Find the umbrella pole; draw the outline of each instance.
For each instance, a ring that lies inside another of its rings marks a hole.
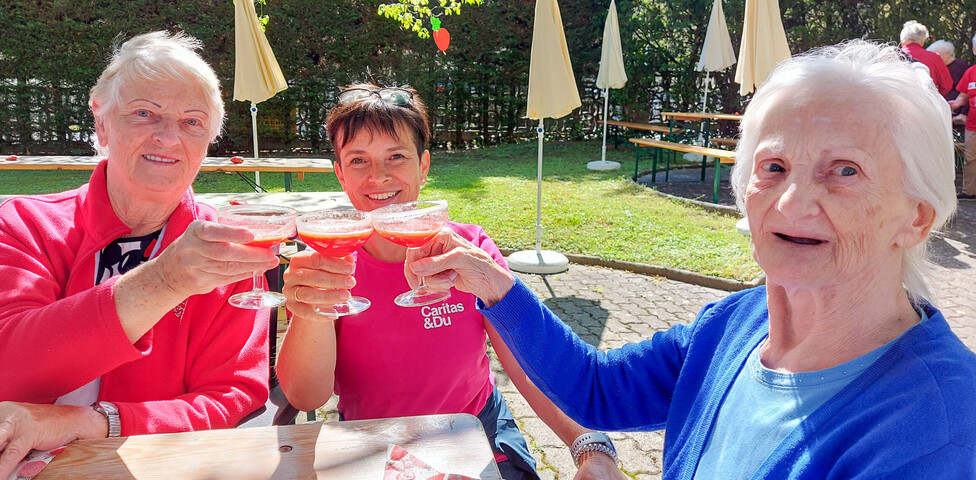
[[[706,76],[704,84],[704,90],[702,104],[702,112],[705,113],[706,111],[707,99],[710,81],[710,72],[706,72]],[[707,147],[704,136],[705,128],[705,120],[701,124],[699,138],[699,143],[701,143],[703,147]]]
[[[257,124],[257,109],[256,105],[252,100],[250,109],[252,120],[252,129],[253,151],[253,159],[259,159],[258,145]],[[255,171],[255,183],[257,186],[256,191],[260,191],[260,175],[258,171]]]
[[[705,81],[703,98],[702,103],[702,112],[705,113],[706,109],[708,92],[709,88],[710,80],[710,72],[707,72]]]
[[[525,250],[514,252],[508,256],[508,263],[511,270],[518,272],[536,274],[554,274],[568,270],[568,260],[563,254],[553,251],[541,249],[541,242],[542,228],[541,224],[542,172],[544,129],[543,121],[541,117],[537,128],[538,136],[538,159],[537,192],[536,241],[535,250]]]
[[[606,162],[606,151],[607,129],[608,107],[608,87],[605,87],[604,92],[605,102],[604,106],[603,125],[603,137],[602,152],[601,161]]]
[[[537,130],[538,134],[538,151],[537,184],[537,205],[536,228],[536,253],[541,255],[541,242],[542,228],[541,224],[542,174],[544,127],[543,129],[543,119],[540,118]]]
[[[608,122],[608,110],[609,98],[608,94],[609,88],[608,86],[604,88],[604,101],[603,124],[603,137],[601,153],[601,160],[589,162],[587,164],[587,168],[591,170],[611,170],[620,168],[620,163],[606,160]]]

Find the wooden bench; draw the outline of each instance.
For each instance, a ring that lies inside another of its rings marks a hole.
[[[716,138],[710,138],[709,141],[710,143],[715,145],[720,148],[728,150],[733,150],[737,147],[738,139],[732,138],[714,137]]]
[[[640,123],[612,120],[606,120],[607,126],[613,126],[613,140],[614,148],[617,149],[619,144],[619,137],[618,133],[620,128],[627,128],[633,130],[654,132],[660,134],[666,138],[675,135],[683,133],[685,129],[677,128],[673,129],[665,124],[656,124]]]
[[[655,154],[652,158],[651,184],[656,182],[656,170],[658,161],[665,151],[698,154],[702,156],[702,181],[704,181],[708,157],[715,158],[715,172],[713,186],[713,203],[718,203],[718,196],[722,166],[734,164],[736,152],[732,151],[698,146],[644,138],[628,140],[635,145],[635,170],[633,178],[636,182],[639,171],[640,148],[654,148]],[[665,157],[665,183],[669,179],[670,155]]]
[[[285,184],[286,190],[290,190],[291,186],[290,172],[297,172],[299,180],[303,179],[305,173],[327,173],[333,171],[331,160],[322,158],[241,158],[241,163],[233,163],[230,157],[206,157],[201,164],[200,171],[209,172],[280,172],[285,173]],[[98,156],[32,156],[16,156],[16,160],[8,161],[0,160],[0,170],[94,170],[103,157]]]

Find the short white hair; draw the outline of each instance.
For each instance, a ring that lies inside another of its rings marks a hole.
[[[752,174],[754,158],[765,113],[776,100],[789,92],[819,87],[839,92],[848,92],[874,101],[890,133],[904,166],[903,187],[905,195],[930,205],[936,211],[932,230],[937,231],[950,219],[956,210],[954,156],[950,108],[936,89],[926,68],[918,62],[907,62],[902,58],[898,47],[859,40],[855,40],[838,45],[820,48],[780,63],[757,91],[744,113],[741,124],[735,164],[731,173],[731,183],[739,209],[745,211],[745,193]],[[932,299],[925,280],[928,265],[927,240],[903,253],[903,285],[915,301],[921,298]]]
[[[954,58],[955,54],[955,49],[954,44],[948,41],[940,39],[932,43],[926,50],[936,53],[943,54],[947,54],[950,58]]]
[[[921,45],[929,38],[929,32],[926,26],[914,20],[912,20],[905,23],[904,24],[900,34],[900,40],[902,44],[913,43],[917,43]]]
[[[89,105],[96,119],[114,111],[119,106],[121,86],[146,81],[168,80],[178,82],[194,82],[202,88],[206,96],[209,109],[211,142],[220,134],[224,120],[224,106],[220,91],[220,83],[214,71],[197,52],[203,48],[202,42],[181,32],[171,33],[164,31],[157,31],[138,35],[115,47],[107,66],[90,92]],[[108,148],[100,145],[96,137],[93,143],[99,155],[108,156]]]

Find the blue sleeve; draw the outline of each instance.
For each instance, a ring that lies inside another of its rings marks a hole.
[[[664,428],[672,396],[685,356],[692,326],[678,325],[666,331],[657,333],[649,340],[608,351],[599,351],[583,341],[557,317],[517,278],[515,284],[503,301],[481,311],[495,327],[526,373],[541,391],[569,416],[585,427],[603,430],[654,430]]]
[[[970,444],[969,446],[950,443],[929,454],[911,461],[892,471],[876,477],[888,480],[905,480],[937,478],[943,480],[970,480],[976,477],[976,451]]]

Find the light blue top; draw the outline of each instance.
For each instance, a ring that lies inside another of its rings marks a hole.
[[[751,478],[761,464],[792,430],[812,413],[862,373],[888,350],[898,340],[897,338],[876,349],[852,360],[827,369],[798,373],[784,373],[769,369],[762,364],[759,353],[764,342],[754,348],[747,359],[745,368],[740,371],[719,411],[695,474],[695,479],[730,479]],[[923,322],[928,318],[923,310],[918,312]]]

